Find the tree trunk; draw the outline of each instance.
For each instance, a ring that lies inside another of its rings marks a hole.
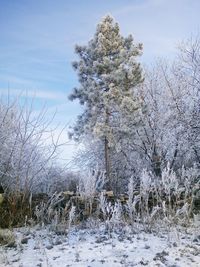
[[[108,138],[109,137],[105,136],[104,145],[105,143],[105,165],[106,173],[106,177],[108,181],[107,186],[107,190],[111,190],[111,165],[110,158],[109,143]],[[109,126],[109,112],[107,108],[106,111],[106,118],[105,122],[106,126]]]
[[[108,188],[106,189],[110,190],[111,184],[110,169],[110,159],[109,150],[109,146],[108,142],[109,144],[107,137],[105,137],[105,165],[106,173],[106,177],[108,181]]]
[[[161,177],[161,158],[158,153],[157,151],[157,147],[155,143],[153,150],[152,160],[153,170],[156,176]]]

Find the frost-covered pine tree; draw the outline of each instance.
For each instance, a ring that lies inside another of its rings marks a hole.
[[[78,117],[77,122],[72,131],[71,136],[75,139],[80,140],[80,137],[90,134],[101,139],[104,145],[105,159],[105,166],[107,178],[110,179],[111,172],[110,149],[114,144],[113,129],[119,127],[117,124],[117,114],[124,112],[125,115],[127,112],[132,113],[137,109],[137,104],[133,96],[133,88],[143,81],[141,68],[136,59],[142,52],[142,44],[134,44],[133,38],[130,34],[127,38],[121,37],[119,26],[109,14],[98,24],[93,39],[90,40],[86,46],[76,46],[75,51],[79,57],[79,61],[74,62],[73,66],[79,76],[80,88],[75,88],[69,99],[71,100],[78,99],[84,107],[84,113]]]

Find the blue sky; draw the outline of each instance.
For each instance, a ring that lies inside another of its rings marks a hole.
[[[180,41],[191,37],[191,34],[197,34],[199,31],[200,21],[199,16],[200,4],[200,0],[97,0],[21,0],[0,0],[0,94],[6,94],[9,87],[10,95],[15,96],[25,90],[29,97],[35,97],[35,107],[36,111],[40,109],[45,101],[50,113],[57,109],[58,114],[56,120],[62,125],[72,121],[80,111],[79,104],[68,102],[67,97],[73,87],[77,85],[77,78],[71,66],[71,62],[77,58],[74,52],[74,44],[86,44],[93,35],[95,31],[96,25],[102,17],[108,13],[112,15],[120,25],[121,31],[123,35],[133,34],[136,41],[144,43],[144,53],[140,61],[146,64],[152,64],[156,57],[164,57],[171,60],[175,56],[176,47]]]

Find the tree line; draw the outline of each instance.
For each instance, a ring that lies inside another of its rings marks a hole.
[[[75,51],[80,59],[72,64],[78,76],[80,86],[74,89],[69,97],[72,101],[77,99],[83,107],[83,112],[78,118],[70,133],[71,138],[84,144],[85,148],[77,156],[78,165],[82,168],[86,166],[92,168],[98,168],[106,172],[107,182],[107,189],[112,189],[118,192],[126,190],[129,178],[133,176],[135,180],[139,182],[142,171],[146,169],[156,177],[161,177],[163,170],[167,168],[174,171],[179,175],[185,169],[191,168],[198,169],[200,161],[199,138],[200,116],[200,104],[199,100],[200,86],[200,42],[198,38],[194,38],[182,43],[178,49],[176,58],[172,64],[158,59],[152,68],[142,67],[138,60],[142,52],[142,44],[136,43],[131,35],[125,38],[121,35],[118,23],[110,16],[105,16],[98,25],[93,38],[84,46],[76,46]]]

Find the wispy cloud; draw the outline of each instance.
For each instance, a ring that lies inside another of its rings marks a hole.
[[[141,11],[150,8],[154,7],[152,8],[158,7],[163,4],[170,1],[162,0],[145,0],[141,1],[137,1],[131,4],[128,4],[123,7],[118,9],[114,9],[113,11],[113,15],[115,16],[119,16],[126,15],[129,13],[133,13],[133,11]]]
[[[45,90],[23,90],[11,88],[11,89],[0,88],[0,94],[3,95],[7,96],[8,95],[12,97],[22,97],[38,99],[51,100],[62,100],[67,99],[67,94],[60,92]]]

